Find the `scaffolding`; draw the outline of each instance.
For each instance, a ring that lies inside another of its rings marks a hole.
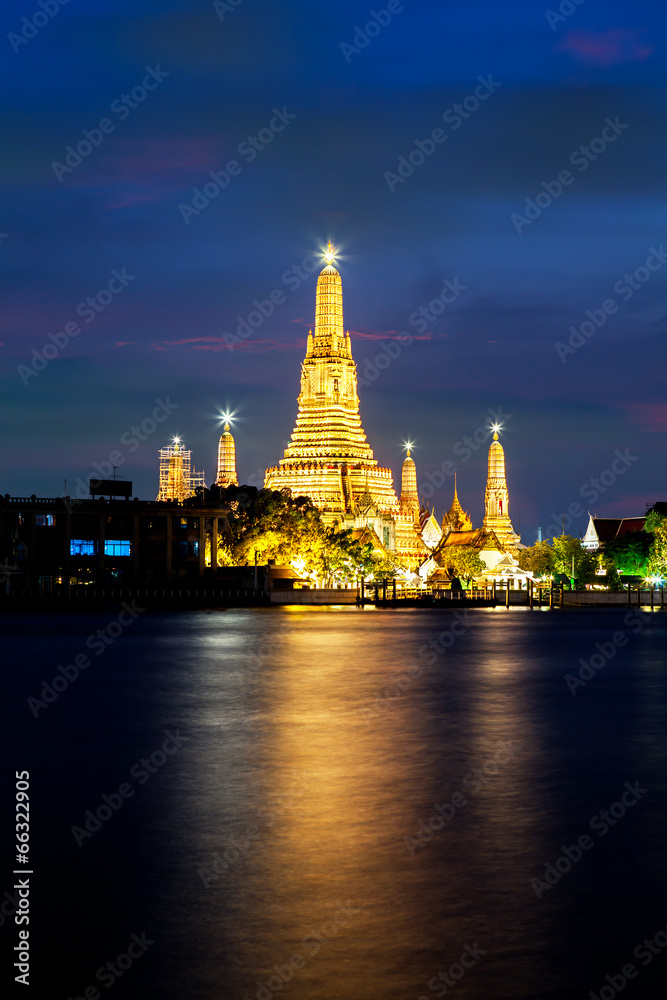
[[[156,499],[160,501],[165,500],[173,500],[182,501],[194,495],[197,488],[205,486],[205,472],[196,472],[192,464],[192,452],[181,447],[178,443],[160,449],[159,482],[159,491]]]

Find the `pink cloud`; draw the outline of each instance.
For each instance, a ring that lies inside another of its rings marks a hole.
[[[202,342],[220,343],[225,344],[225,339],[221,337],[206,336],[202,337],[185,338],[176,340],[166,340],[161,342],[162,344],[172,346],[170,345],[178,346],[186,344],[194,344]]]
[[[640,31],[633,29],[611,28],[603,32],[598,32],[582,30],[570,31],[558,46],[556,50],[567,52],[587,64],[605,67],[635,61],[645,61],[653,51],[653,46],[641,44],[639,40]]]
[[[111,136],[106,140],[108,144],[105,158],[93,159],[66,178],[73,187],[88,188],[105,187],[108,192],[110,210],[137,204],[162,200],[166,197],[188,194],[191,187],[209,180],[208,171],[219,168],[224,159],[219,139],[207,136],[172,139],[166,138],[149,138],[139,141]]]
[[[641,427],[644,431],[655,432],[667,432],[667,404],[661,403],[633,403],[627,405],[625,408],[629,415],[631,421]]]
[[[219,351],[228,349],[228,342],[224,337],[202,336],[154,342],[150,346],[157,350],[168,350],[172,348],[182,348],[188,351]],[[240,340],[230,345],[234,351],[240,351],[246,353],[265,353],[275,351],[283,351],[305,350],[306,344],[305,337],[295,341],[285,341],[253,337],[246,340]],[[372,341],[387,341],[396,340],[407,335],[403,332],[392,330],[383,332],[369,331],[351,331],[352,337]],[[412,335],[412,341],[428,341],[445,338],[446,334],[427,333]]]
[[[405,330],[402,332],[393,330],[381,332],[375,331],[367,331],[351,330],[352,337],[368,340],[376,341],[387,340],[396,340],[406,336]],[[435,335],[431,332],[427,332],[423,334],[408,334],[413,341],[423,340],[428,341],[435,339],[442,339],[446,337],[446,334],[439,334]]]
[[[268,339],[263,340],[259,339],[249,339],[233,345],[233,349],[248,353],[266,353],[276,351],[290,351],[299,350],[304,351],[306,346],[305,340],[293,342],[287,342]]]
[[[186,350],[215,351],[228,350],[228,345],[224,338],[214,337],[200,337],[196,338],[185,338],[180,340],[156,342],[152,343],[151,347],[156,350],[167,350],[171,347],[182,347]],[[264,353],[272,351],[288,351],[298,349],[305,350],[305,340],[294,342],[285,342],[267,339],[258,339],[254,338],[250,340],[241,340],[231,346],[234,351],[242,351],[246,353]]]

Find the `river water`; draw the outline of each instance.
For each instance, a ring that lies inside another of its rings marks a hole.
[[[574,612],[394,610],[288,607],[118,616],[118,609],[92,616],[13,616],[0,621],[4,655],[6,795],[12,796],[14,770],[29,770],[31,806],[31,974],[35,997],[71,998],[100,996],[200,1000],[344,1000],[409,1000],[447,996],[462,1000],[664,997],[667,975],[667,675],[667,616],[619,609]],[[17,932],[7,903],[0,936],[13,946]],[[79,656],[91,664],[52,685]],[[12,853],[5,853],[5,888],[11,892]]]

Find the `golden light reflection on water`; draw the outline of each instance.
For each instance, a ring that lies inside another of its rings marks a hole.
[[[581,834],[591,813],[614,799],[618,775],[632,779],[625,765],[647,751],[637,737],[648,718],[644,695],[633,717],[622,697],[608,720],[596,700],[574,702],[562,673],[601,637],[599,616],[550,617],[543,614],[414,612],[284,608],[263,612],[237,611],[197,622],[179,652],[178,684],[159,712],[176,711],[191,735],[193,760],[173,794],[167,838],[174,824],[190,847],[184,873],[187,943],[200,992],[185,991],[192,1000],[272,1000],[278,994],[298,1000],[415,1000],[439,995],[451,968],[458,999],[567,1000],[591,962],[586,946],[587,920],[606,890],[603,848],[565,877],[547,898],[538,901],[530,884],[569,836]],[[598,774],[613,777],[612,791],[599,802]],[[613,725],[631,734],[624,748]],[[655,863],[658,834],[647,842]],[[594,760],[596,781],[584,777]],[[223,864],[210,875],[216,854]],[[594,681],[604,699],[603,678]]]
[[[507,662],[490,648],[461,690],[455,646],[429,664],[419,657],[420,639],[398,616],[382,620],[381,656],[378,649],[378,617],[353,611],[340,615],[308,610],[288,613],[290,627],[275,646],[274,666],[261,693],[267,719],[260,781],[271,818],[270,835],[257,841],[252,877],[263,912],[247,915],[262,932],[239,940],[244,967],[256,969],[254,991],[296,954],[305,961],[289,981],[291,997],[368,996],[368,982],[383,982],[383,996],[408,997],[423,989],[448,954],[453,962],[468,941],[494,938],[485,915],[474,913],[475,871],[489,868],[489,854],[535,855],[528,843],[532,826],[521,806],[521,783],[517,766],[517,721],[526,715],[521,687],[508,681]],[[378,692],[395,691],[394,681],[414,664],[409,687],[397,698],[385,698],[386,712],[369,719],[366,706],[377,703]],[[484,777],[477,794],[470,774],[501,752],[501,741],[514,740],[505,763],[497,764],[493,778]],[[466,801],[449,820],[433,810],[458,792]],[[434,683],[441,688],[441,703],[432,699]],[[452,692],[447,694],[447,675],[452,677]],[[487,880],[486,894],[497,891]]]

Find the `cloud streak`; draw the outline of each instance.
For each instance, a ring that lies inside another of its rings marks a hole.
[[[566,52],[587,65],[605,67],[639,61],[646,61],[653,52],[653,46],[641,43],[639,39],[640,31],[632,29],[611,28],[603,32],[580,30],[570,31],[557,47],[558,51]]]

